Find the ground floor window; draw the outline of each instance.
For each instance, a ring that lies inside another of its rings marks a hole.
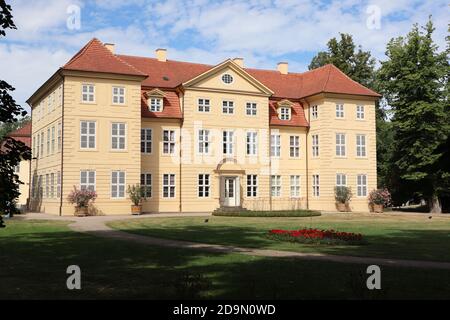
[[[300,196],[300,176],[298,175],[291,175],[290,178],[290,194],[291,198],[299,198]]]
[[[57,198],[60,198],[61,196],[61,173],[59,170],[57,173],[57,188],[56,192],[57,194]]]
[[[319,197],[320,195],[320,179],[319,175],[314,175],[312,176],[313,180],[313,184],[312,182],[313,190],[313,196],[315,197]]]
[[[337,173],[339,174],[336,174],[336,186],[341,187],[346,186],[346,175],[341,173]]]
[[[163,197],[166,198],[174,198],[175,196],[175,174],[164,174],[163,177]]]
[[[148,198],[152,197],[152,175],[148,173],[143,173],[145,174],[141,174],[141,187],[142,185],[145,189],[145,196]]]
[[[113,171],[111,177],[111,197],[114,198],[125,198],[125,172],[123,171]]]
[[[271,178],[271,193],[272,197],[280,197],[281,195],[281,176],[279,175],[272,175]]]
[[[96,184],[95,186],[96,178],[96,172],[94,171],[88,170],[84,170],[80,172],[80,189],[82,190],[86,190],[95,191],[96,189]]]
[[[51,173],[50,184],[51,182],[50,187],[50,198],[54,198],[55,192],[54,194],[55,188],[55,174],[53,173]]]
[[[363,174],[359,174],[361,175],[357,175],[357,196],[359,197],[363,197],[367,196],[367,176]]]
[[[247,197],[257,197],[257,190],[258,186],[257,175],[247,175]]]
[[[198,196],[202,198],[207,197],[209,197],[210,193],[210,175],[208,174],[199,174],[198,177]]]

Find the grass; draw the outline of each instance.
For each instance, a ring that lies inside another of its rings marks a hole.
[[[306,210],[291,210],[269,211],[252,211],[248,210],[250,211],[234,212],[219,211],[212,214],[215,216],[219,216],[242,217],[302,217],[319,216],[322,214],[318,211]]]
[[[450,299],[450,270],[436,270],[426,271],[418,269],[382,267],[382,291],[370,291],[365,288],[367,266],[360,265],[275,258],[254,257],[237,254],[216,253],[182,249],[154,247],[125,241],[114,240],[76,233],[68,229],[65,222],[8,220],[6,229],[0,229],[0,260],[2,264],[0,271],[0,299],[182,299],[186,298],[227,299],[419,299]],[[70,291],[66,289],[66,268],[73,263],[81,267],[81,290]]]
[[[204,223],[204,218],[195,217],[169,218],[153,218],[133,220],[124,220],[111,223],[112,227],[129,232],[157,237],[236,246],[307,252],[316,252],[340,255],[365,256],[417,260],[450,261],[450,218],[444,217],[434,217],[429,220],[427,215],[421,216],[405,214],[405,216],[375,215],[377,214],[366,215],[346,213],[338,213],[306,218],[246,218],[224,217],[211,217],[208,223]],[[303,227],[335,230],[363,234],[367,244],[350,246],[340,245],[318,245],[282,242],[268,239],[263,236],[271,229],[280,229],[295,230]]]

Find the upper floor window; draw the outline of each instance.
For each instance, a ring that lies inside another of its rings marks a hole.
[[[161,112],[163,108],[163,100],[164,99],[160,98],[151,97],[149,100],[149,107],[151,112]]]
[[[92,121],[81,121],[80,124],[80,147],[83,149],[95,149],[96,147],[96,122]]]
[[[227,84],[231,84],[234,80],[232,75],[228,74],[223,74],[221,78],[224,83]]]
[[[358,105],[356,108],[356,118],[359,120],[363,120],[365,117],[365,110],[364,106]]]
[[[253,132],[253,131],[251,132],[247,132],[246,145],[246,154],[249,155],[256,155],[257,153],[257,132]]]
[[[210,100],[208,99],[198,99],[198,111],[201,112],[210,112]]]
[[[19,173],[20,171],[20,163],[19,163],[15,166],[14,167],[14,171],[15,173]]]
[[[85,103],[91,103],[95,102],[95,86],[92,84],[83,84],[82,87],[82,102]]]
[[[291,108],[287,107],[280,107],[279,114],[280,121],[281,120],[290,120],[291,118]]]
[[[49,114],[52,110],[52,104],[51,93],[47,98],[47,113]]]
[[[44,132],[42,131],[40,135],[41,139],[40,137],[40,153],[41,157],[44,157]]]
[[[82,190],[86,190],[95,191],[96,189],[96,173],[95,171],[87,170],[84,170],[80,171],[80,189]]]
[[[51,129],[51,152],[54,153],[55,151],[55,127],[54,125]]]
[[[48,128],[47,131],[47,156],[51,154],[50,143],[50,128]]]
[[[223,154],[228,155],[232,155],[233,153],[233,146],[234,132],[232,131],[223,131]]]
[[[152,151],[152,129],[147,128],[143,128],[142,130],[141,128],[141,153],[151,153]]]
[[[357,157],[365,157],[366,155],[366,136],[361,134],[357,134],[359,135],[356,135],[356,151]]]
[[[342,104],[336,104],[336,118],[344,118],[344,105]]]
[[[125,88],[123,87],[115,87],[115,85],[112,89],[112,100],[113,104],[118,104],[122,105],[125,104]]]
[[[318,157],[319,155],[319,135],[315,134],[317,135],[312,135],[312,153],[313,157]]]
[[[234,102],[232,101],[225,101],[224,99],[223,104],[223,113],[226,114],[234,114]]]
[[[298,136],[290,136],[290,157],[297,158],[301,155],[299,155],[300,147],[300,140],[299,142],[300,137]]]
[[[313,105],[311,108],[311,113],[312,119],[318,119],[318,107],[317,105]]]
[[[164,130],[163,133],[163,154],[174,154],[175,152],[175,131],[173,130]]]
[[[112,123],[111,140],[111,146],[113,150],[125,150],[126,148],[126,124],[124,123]]]
[[[279,157],[281,153],[281,144],[280,135],[271,135],[270,151],[272,157]]]
[[[337,133],[336,136],[336,156],[340,156],[342,157],[346,155],[345,140],[345,134],[339,133]]]
[[[256,116],[257,114],[257,104],[255,103],[246,103],[246,115]]]
[[[198,133],[198,148],[200,154],[208,154],[209,152],[209,147],[210,141],[209,136],[210,138],[210,134],[209,130],[199,130]]]
[[[59,122],[57,128],[57,141],[58,151],[62,150],[61,149],[62,141],[62,131],[61,122]]]

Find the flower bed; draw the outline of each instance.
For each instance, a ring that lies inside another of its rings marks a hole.
[[[270,239],[283,241],[298,242],[303,243],[326,244],[363,244],[365,241],[362,234],[353,233],[345,232],[340,232],[333,230],[323,230],[307,228],[296,230],[282,230],[276,229],[268,231],[267,237]]]

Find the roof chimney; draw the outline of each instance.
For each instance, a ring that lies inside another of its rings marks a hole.
[[[282,74],[288,74],[288,63],[286,62],[279,62],[277,66],[277,70]]]
[[[157,60],[161,62],[166,62],[167,60],[167,50],[165,49],[159,48],[155,50]]]
[[[233,59],[233,62],[240,66],[242,68],[244,68],[244,59],[242,58],[237,57]]]
[[[115,44],[109,43],[105,43],[104,45],[111,53],[115,54]]]

